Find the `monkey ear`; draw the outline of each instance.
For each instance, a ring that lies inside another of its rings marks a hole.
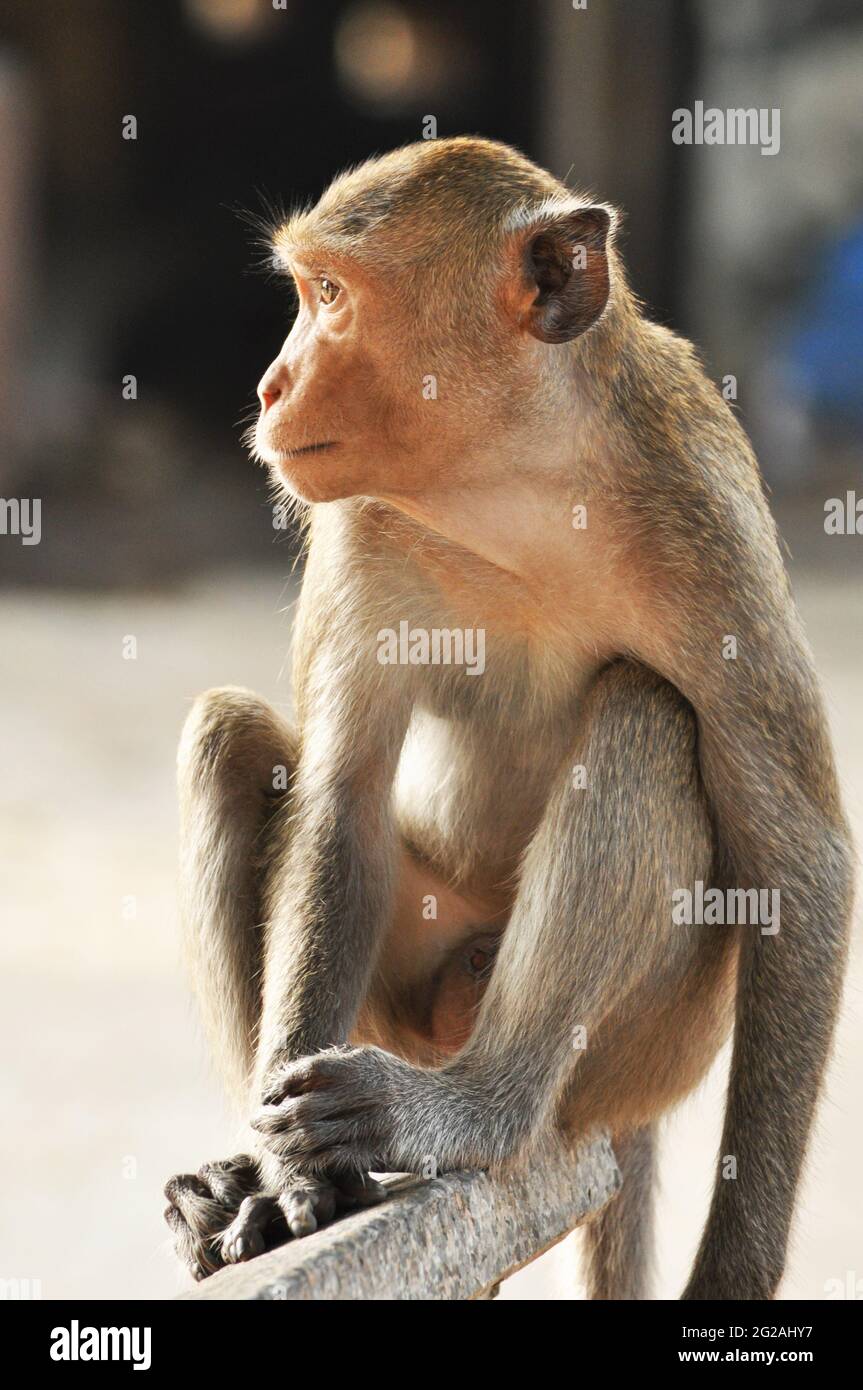
[[[570,341],[585,332],[601,317],[608,300],[610,284],[607,242],[613,223],[611,210],[601,205],[592,205],[555,215],[541,217],[525,230],[522,261],[524,272],[535,293],[525,318],[525,326],[538,340],[554,344]]]

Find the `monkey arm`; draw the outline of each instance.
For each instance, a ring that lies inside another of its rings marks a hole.
[[[440,1071],[420,1070],[375,1048],[334,1050],[293,1063],[282,1073],[279,1093],[254,1122],[271,1152],[315,1170],[353,1162],[377,1170],[419,1170],[431,1159],[440,1169],[487,1165],[511,1155],[553,1119],[554,1102],[604,1016],[645,977],[664,967],[684,944],[671,919],[672,889],[710,872],[711,842],[696,766],[692,712],[669,685],[642,668],[620,662],[603,671],[591,691],[571,761],[587,768],[587,787],[574,790],[570,766],[564,767],[528,851],[512,916],[471,1040],[455,1060]]]
[[[298,790],[289,814],[292,822],[276,876],[278,884],[267,912],[262,1024],[258,1077],[261,1086],[280,1059],[296,1057],[346,1039],[368,985],[379,928],[386,919],[391,896],[395,837],[385,798],[372,783],[359,794],[353,786],[303,787],[301,764]]]
[[[282,1062],[346,1040],[367,990],[377,946],[390,909],[396,860],[396,833],[390,806],[390,789],[409,711],[409,702],[390,690],[385,725],[371,709],[373,694],[356,680],[340,654],[326,648],[315,655],[312,682],[327,681],[327,698],[311,705],[325,713],[309,717],[302,729],[299,762],[290,804],[285,808],[280,847],[276,851],[264,913],[266,926],[262,1019],[256,1071],[259,1088],[265,1092],[274,1069]]]
[[[252,1104],[271,1097],[288,1062],[346,1040],[368,987],[378,944],[388,917],[394,884],[395,832],[389,807],[389,788],[371,777],[363,788],[330,779],[322,783],[301,761],[296,796],[290,813],[295,822],[287,840],[283,862],[274,872],[275,896],[266,918],[262,1009]],[[293,1177],[301,1166],[256,1146],[259,1167],[266,1190],[288,1194],[296,1185]],[[309,1228],[301,1212],[298,1226],[288,1211],[289,1227],[296,1235]]]

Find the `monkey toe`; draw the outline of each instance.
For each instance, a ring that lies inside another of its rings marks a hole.
[[[226,1263],[237,1263],[247,1261],[262,1253],[267,1247],[267,1232],[281,1217],[281,1209],[276,1199],[258,1194],[244,1198],[235,1218],[222,1234],[219,1243],[222,1256]]]
[[[293,1190],[280,1194],[278,1201],[291,1235],[295,1237],[300,1237],[312,1234],[319,1228],[318,1214],[321,1205],[315,1201],[311,1192]],[[334,1197],[330,1202],[329,1217],[320,1212],[321,1222],[332,1216],[336,1210]]]
[[[181,1174],[169,1179],[164,1190],[170,1204],[164,1215],[173,1235],[177,1255],[196,1280],[201,1281],[225,1265],[246,1262],[290,1237],[308,1236],[333,1219],[335,1213],[378,1202],[387,1194],[382,1185],[361,1172],[340,1171],[337,1179],[300,1174],[290,1176],[277,1196],[260,1193],[261,1180],[255,1160],[245,1155],[227,1160],[203,1165],[197,1174]]]
[[[295,1180],[280,1192],[278,1202],[291,1235],[300,1237],[314,1233],[318,1228],[332,1220],[338,1208],[346,1206],[336,1185],[326,1178],[304,1176]]]
[[[216,1245],[209,1239],[195,1234],[179,1210],[173,1206],[169,1206],[164,1213],[165,1219],[173,1235],[175,1252],[180,1261],[188,1269],[195,1280],[200,1281],[221,1268],[224,1262]]]
[[[204,1239],[225,1225],[225,1208],[213,1195],[208,1185],[198,1174],[183,1174],[172,1177],[165,1185],[164,1194],[173,1208],[178,1212],[194,1236]]]
[[[224,1161],[203,1165],[197,1174],[183,1174],[172,1177],[165,1186],[165,1194],[170,1204],[165,1213],[165,1219],[172,1232],[178,1257],[196,1280],[201,1280],[222,1267],[225,1262],[220,1239],[240,1207],[244,1198],[257,1184],[257,1173],[253,1161],[245,1155]]]
[[[215,1200],[232,1213],[236,1213],[245,1197],[252,1195],[260,1188],[259,1175],[253,1159],[247,1155],[239,1155],[223,1161],[206,1163],[199,1169],[198,1176],[209,1190]]]

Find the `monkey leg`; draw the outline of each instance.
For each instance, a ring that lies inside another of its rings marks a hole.
[[[260,1009],[258,980],[261,968],[259,900],[263,834],[267,820],[279,804],[274,795],[274,781],[287,789],[296,761],[295,733],[270,706],[247,690],[226,688],[208,691],[195,701],[182,733],[177,760],[181,819],[180,889],[184,942],[191,961],[207,1031],[232,1090],[240,1095],[251,1071],[253,1043]],[[166,1219],[174,1235],[177,1254],[197,1278],[203,1278],[225,1263],[221,1241],[243,1205],[261,1186],[253,1157],[245,1156],[205,1165],[195,1174],[178,1175],[168,1180]]]
[[[623,1136],[614,1136],[614,1149],[622,1175],[622,1187],[618,1195],[597,1218],[584,1228],[583,1244],[588,1270],[588,1297],[593,1300],[643,1300],[648,1298],[653,1248],[654,1189],[656,1161],[657,1135],[655,1126],[646,1126]]]
[[[232,687],[208,692],[196,700],[181,736],[179,763],[181,818],[181,892],[185,935],[210,1036],[234,1091],[246,1101],[260,1014],[260,979],[263,962],[261,911],[278,842],[278,825],[297,762],[297,735],[270,705],[250,692]],[[339,1210],[379,1200],[384,1190],[372,1180],[355,1174],[335,1182],[280,1170],[276,1181],[267,1182],[258,1158],[246,1156],[204,1165],[197,1173],[174,1176],[166,1185],[166,1219],[173,1232],[178,1256],[201,1279],[225,1263],[250,1258],[290,1235],[306,1235]]]
[[[683,981],[705,938],[672,922],[673,890],[710,877],[714,844],[696,760],[694,717],[688,705],[671,686],[643,667],[620,661],[602,671],[586,699],[581,726],[526,855],[512,914],[471,1039],[459,1055],[439,1071],[423,1071],[376,1048],[331,1049],[285,1066],[278,1094],[252,1121],[271,1151],[313,1169],[352,1162],[372,1170],[417,1171],[432,1158],[440,1169],[489,1166],[524,1150],[532,1139],[558,1122],[557,1104],[569,1083],[577,1088],[579,1069],[602,1025],[622,1005],[644,1013],[650,999]],[[601,1074],[579,1107],[584,1129],[604,1123],[606,1113]],[[586,768],[586,788],[573,789],[571,766]],[[641,1090],[650,1092],[651,1076],[641,1075]]]
[[[268,823],[282,810],[297,761],[297,739],[293,728],[267,703],[247,690],[229,687],[209,691],[197,698],[183,728],[178,757],[180,816],[180,890],[182,925],[206,1025],[214,1050],[234,1094],[245,1101],[253,1062],[253,1048],[260,1012],[262,870],[266,860]]]

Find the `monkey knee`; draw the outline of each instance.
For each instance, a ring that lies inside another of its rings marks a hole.
[[[290,776],[296,761],[296,740],[292,729],[265,700],[246,688],[227,686],[210,689],[196,698],[184,724],[178,752],[179,779],[197,784],[245,776],[272,778],[277,767],[284,767],[286,776]]]
[[[606,668],[593,687],[585,717],[588,730],[587,756],[608,795],[624,792],[626,803],[643,796],[652,802],[660,792],[702,796],[697,757],[697,724],[691,705],[675,687],[652,670],[634,662],[621,660]]]
[[[630,660],[618,660],[605,670],[597,683],[596,690],[603,706],[603,716],[618,734],[630,738],[634,730],[680,738],[685,741],[687,754],[693,753],[696,725],[694,712],[690,704],[675,686],[652,669]]]
[[[664,900],[669,874],[676,885],[709,873],[714,853],[714,836],[698,763],[696,718],[690,704],[677,689],[657,673],[633,661],[619,661],[604,670],[594,686],[587,714],[587,744],[580,759],[589,770],[595,808],[613,807],[615,840],[642,865],[641,892],[649,891]]]
[[[263,704],[253,692],[238,687],[218,687],[204,692],[196,697],[183,727],[180,744],[180,758],[183,762],[214,767],[230,753],[232,746],[254,720],[256,707]]]

